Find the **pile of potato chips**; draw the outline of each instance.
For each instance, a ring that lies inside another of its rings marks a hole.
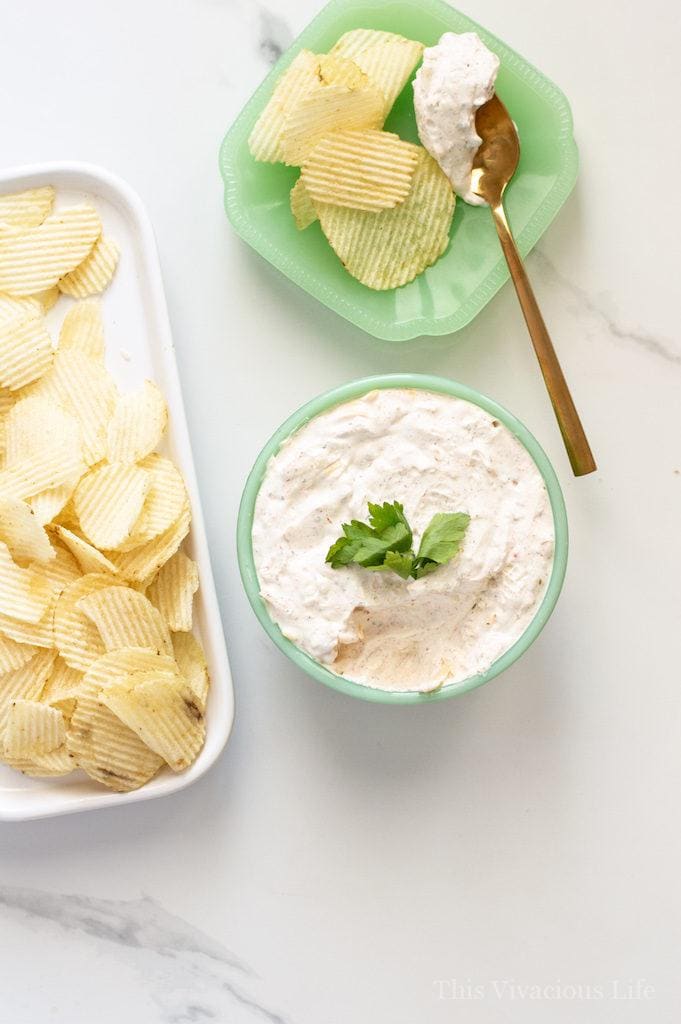
[[[117,266],[118,248],[103,233],[98,211],[88,203],[53,212],[54,190],[48,187],[0,196],[0,760],[31,776],[60,776],[78,768],[114,791],[139,788],[165,764],[177,772],[192,764],[204,742],[208,672],[201,646],[191,633],[193,597],[199,586],[197,566],[180,548],[190,528],[190,505],[182,476],[170,460],[156,451],[167,426],[166,401],[150,380],[130,394],[120,394],[104,363],[105,343],[98,295],[108,284]],[[43,317],[62,293],[80,300],[68,307],[55,345]]]
[[[345,33],[327,55],[301,50],[278,82],[248,141],[255,159],[301,167],[301,174],[290,194],[291,210],[299,230],[317,221],[348,272],[371,289],[386,290],[406,284],[435,262],[447,247],[455,200],[451,185],[435,160],[422,148],[381,129],[388,114],[422,56],[423,44],[389,32],[359,29]]]

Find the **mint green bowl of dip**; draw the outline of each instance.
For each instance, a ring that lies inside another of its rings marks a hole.
[[[568,552],[568,527],[564,501],[556,474],[547,456],[535,438],[517,418],[490,398],[460,383],[436,376],[413,374],[390,374],[366,378],[346,384],[318,396],[293,413],[272,436],[258,456],[246,482],[240,505],[237,528],[237,553],[243,585],[254,612],[270,638],[292,662],[316,680],[337,691],[363,700],[385,704],[416,705],[457,696],[484,684],[511,666],[535,641],[554,609],[564,581]],[[270,460],[279,450],[283,442],[317,416],[336,406],[358,398],[376,389],[406,389],[414,388],[443,394],[471,402],[502,422],[531,455],[546,485],[553,517],[554,535],[554,554],[551,573],[542,601],[529,625],[517,641],[484,672],[428,693],[413,691],[395,691],[369,687],[335,674],[286,638],[271,617],[261,596],[252,547],[252,528],[257,497]]]

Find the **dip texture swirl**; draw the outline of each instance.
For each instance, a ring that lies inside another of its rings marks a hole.
[[[554,547],[553,517],[543,478],[528,452],[502,423],[471,402],[427,390],[405,388],[375,391],[318,415],[286,441],[270,461],[256,501],[252,533],[253,552],[262,597],[271,616],[286,637],[332,671],[363,685],[391,690],[431,690],[485,671],[522,635],[539,606],[551,572]],[[434,513],[464,511],[472,518],[460,551],[451,562],[419,580],[404,581],[392,573],[373,573],[355,564],[335,571],[324,559],[343,522],[365,518],[367,502],[396,501],[402,502],[417,542]]]
[[[419,136],[423,145],[440,165],[450,181],[455,192],[469,204],[484,205],[484,200],[471,191],[471,176],[474,157],[482,141],[475,129],[476,110],[492,97],[500,59],[486,47],[475,33],[448,33],[444,34],[437,45],[424,51],[423,63],[414,80],[414,105]]]

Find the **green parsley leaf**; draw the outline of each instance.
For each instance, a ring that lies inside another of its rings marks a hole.
[[[434,516],[423,535],[417,557],[412,550],[413,534],[404,513],[403,505],[398,502],[381,504],[368,503],[369,525],[356,520],[342,525],[343,535],[329,549],[325,560],[335,569],[354,563],[373,571],[392,571],[404,579],[411,577],[418,579],[450,560],[458,552],[471,518],[466,513],[440,513]]]
[[[431,520],[422,537],[418,552],[417,558],[443,564],[451,560],[458,551],[470,522],[470,516],[464,513],[437,513]]]

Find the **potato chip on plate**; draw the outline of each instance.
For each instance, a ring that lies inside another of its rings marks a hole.
[[[7,545],[13,559],[20,564],[28,562],[44,563],[55,559],[56,553],[50,542],[49,536],[27,503],[15,498],[0,499],[0,541]]]
[[[99,465],[88,472],[77,485],[73,498],[75,511],[83,534],[96,547],[101,549],[114,548],[130,538],[141,513],[152,482],[152,475],[139,466],[120,463]]]
[[[63,351],[68,349],[77,351],[98,361],[104,362],[105,347],[104,332],[99,301],[96,298],[74,303],[67,312],[62,323],[59,336],[59,349]]]
[[[177,519],[165,532],[134,549],[123,552],[108,552],[109,556],[121,578],[132,583],[147,584],[152,582],[154,576],[159,570],[178,549],[189,531],[191,516],[189,506],[185,505]]]
[[[324,202],[356,209],[372,211],[394,207],[405,200],[410,191],[421,148],[404,141],[395,134],[373,129],[351,131],[347,130],[338,131],[320,141],[302,165],[301,179],[313,203]]]
[[[22,228],[27,228],[39,225],[52,211],[55,195],[55,189],[51,186],[44,186],[0,195],[0,223],[11,226]]]
[[[156,674],[174,676],[179,670],[174,658],[157,650],[146,647],[128,647],[106,653],[90,665],[84,677],[85,687],[94,687],[96,691],[123,680],[127,677],[137,672],[152,672]]]
[[[137,462],[149,455],[159,444],[167,425],[167,409],[165,401],[159,389],[152,381],[146,380],[140,388],[118,398],[114,412],[108,426],[107,443],[107,458],[109,462],[132,463]]]
[[[4,293],[0,292],[0,324],[17,317],[28,318],[41,316],[44,312],[42,304],[39,299],[30,296],[26,297],[11,296]]]
[[[172,634],[173,653],[181,674],[187,680],[193,691],[201,708],[205,710],[205,706],[209,688],[209,675],[205,655],[199,642],[191,632],[177,632]]]
[[[321,85],[318,76],[318,59],[316,55],[307,50],[301,50],[278,81],[269,102],[261,114],[248,140],[250,150],[255,159],[265,162],[277,162],[283,160],[282,141],[282,134],[286,115],[305,94]]]
[[[351,30],[342,35],[331,48],[330,53],[355,60],[356,56],[371,46],[388,41],[405,39],[404,37],[388,31],[360,28]]]
[[[59,538],[73,556],[81,570],[83,574],[96,573],[109,573],[114,575],[117,571],[115,566],[104,554],[82,537],[60,525],[55,528]]]
[[[113,651],[135,647],[146,648],[171,656],[172,646],[169,628],[158,609],[142,594],[135,590],[121,585],[113,585],[108,588],[95,591],[80,599],[78,607],[94,624],[98,630],[107,651]]]
[[[362,50],[353,58],[361,69],[365,72],[372,83],[380,88],[385,98],[386,115],[391,109],[422,56],[424,47],[422,43],[401,37],[376,42]]]
[[[110,547],[122,552],[137,548],[159,536],[175,523],[180,515],[187,501],[187,493],[181,474],[170,460],[156,453],[152,453],[141,460],[136,469],[149,475],[149,488],[141,511],[129,536],[124,540]]]
[[[422,149],[410,193],[405,201],[393,209],[369,212],[321,203],[317,205],[321,226],[327,238],[348,271],[366,286],[379,290],[398,287],[410,281],[434,262],[446,250],[454,207],[454,195],[448,180],[432,157]]]
[[[54,643],[62,657],[70,667],[82,672],[86,671],[90,665],[105,653],[104,643],[98,630],[90,619],[79,607],[81,599],[97,590],[108,589],[111,585],[111,576],[104,574],[89,574],[81,577],[66,587],[57,599],[54,614]]]
[[[51,395],[30,394],[26,397],[20,396],[4,419],[5,455],[6,465],[11,466],[32,455],[41,447],[53,448],[57,446],[76,451],[82,446],[82,433],[77,419],[69,412]]]
[[[173,771],[181,771],[192,763],[203,744],[205,733],[204,715],[191,687],[179,674],[172,676],[150,672],[132,673],[122,681],[106,687],[99,693],[99,700],[118,718],[137,734],[148,747],[162,757]]]
[[[316,210],[310,194],[306,188],[302,177],[299,177],[292,189],[290,193],[290,202],[291,212],[295,220],[296,226],[299,230],[304,230],[318,219]]]
[[[64,745],[66,732],[63,715],[60,711],[38,701],[22,698],[17,698],[11,702],[5,720],[5,727],[3,735],[3,752],[6,760],[29,760],[36,756],[49,753]]]
[[[114,411],[117,397],[117,389],[112,377],[99,358],[90,356],[75,348],[69,348],[57,351],[53,364],[47,373],[27,390],[29,396],[48,396],[55,400],[76,418],[81,427],[83,440],[83,456],[88,465],[93,465],[105,457],[108,425]]]
[[[313,91],[299,101],[286,117],[282,138],[283,162],[299,167],[322,138],[331,133],[343,129],[380,128],[383,122],[385,102],[383,95],[377,87],[371,85],[355,88],[339,85],[329,85]]]
[[[23,666],[37,653],[38,648],[32,646],[27,644],[21,644],[4,636],[0,635],[0,676]]]
[[[100,236],[87,256],[76,268],[59,280],[58,285],[59,291],[74,298],[84,299],[90,296],[100,294],[109,284],[115,272],[119,257],[119,249],[115,242],[104,236]]]
[[[22,314],[17,314],[0,322],[0,386],[15,391],[34,381],[45,373],[53,362],[53,349],[52,340],[41,317],[27,317]]]
[[[96,686],[89,684],[77,699],[76,706],[67,731],[66,746],[75,763],[94,779],[109,788],[122,793],[139,788],[156,774],[163,764],[163,759],[152,751],[146,744],[98,699],[100,692]]]
[[[101,232],[101,222],[96,209],[90,205],[85,204],[66,209],[50,215],[38,225],[2,241],[0,248],[0,291],[15,295],[31,295],[54,286],[59,279],[79,265],[88,254]]]
[[[15,563],[6,544],[0,541],[0,612],[22,622],[33,624],[40,622],[44,617],[52,601],[52,589],[48,580],[35,570],[21,567]]]
[[[197,565],[183,551],[179,551],[163,565],[147,592],[148,598],[159,611],[163,619],[173,631],[190,631],[192,627],[192,616],[193,596],[199,588],[199,575]]]
[[[32,658],[19,667],[4,673],[0,677],[0,737],[2,737],[8,712],[12,702],[20,699],[31,700],[38,699],[50,675],[56,654],[53,650],[41,650],[34,654]]]

